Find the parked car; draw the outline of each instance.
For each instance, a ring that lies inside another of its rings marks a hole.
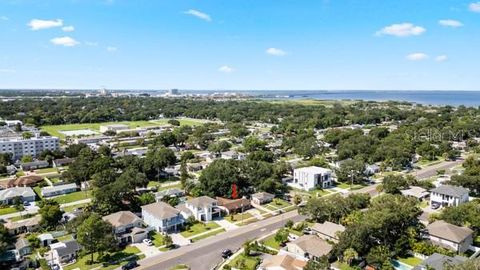
[[[431,208],[435,210],[436,209],[440,208],[440,204],[438,203],[432,203],[431,206]]]
[[[222,258],[226,259],[227,258],[231,256],[233,254],[231,250],[229,249],[225,249],[227,250],[222,251]]]
[[[149,239],[144,239],[143,242],[145,244],[148,246],[152,246],[153,244],[153,242]]]
[[[308,227],[304,229],[303,232],[304,234],[308,235],[312,234],[312,229]]]
[[[139,266],[137,262],[138,261],[129,261],[127,264],[123,265],[121,269],[124,270],[129,270],[135,268]]]
[[[24,203],[23,201],[23,206],[29,206],[30,204],[30,202],[26,201]]]

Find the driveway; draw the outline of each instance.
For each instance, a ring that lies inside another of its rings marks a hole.
[[[172,233],[174,234],[170,234],[173,243],[180,246],[185,246],[190,244],[190,240],[184,237],[179,233]]]
[[[138,248],[147,258],[162,253],[158,248],[152,245],[153,246],[149,246],[143,243],[136,243],[131,245],[134,246]]]
[[[222,219],[220,220],[215,220],[214,222],[221,226],[221,227],[227,231],[235,230],[238,226],[234,224],[227,221],[227,220]]]

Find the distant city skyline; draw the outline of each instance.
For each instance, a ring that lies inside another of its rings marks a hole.
[[[479,70],[480,54],[480,2],[476,0],[415,1],[411,0],[381,1],[340,0],[304,1],[247,0],[221,1],[215,0],[193,1],[146,1],[111,0],[59,1],[8,0],[0,2],[0,89],[151,89],[228,90],[433,90],[480,90]]]

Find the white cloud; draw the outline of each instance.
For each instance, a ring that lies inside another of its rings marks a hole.
[[[211,16],[207,14],[197,10],[191,9],[189,10],[184,12],[184,14],[190,15],[209,22],[212,21]]]
[[[268,48],[266,51],[267,54],[275,56],[285,56],[287,54],[284,50],[277,48],[275,48],[271,47],[273,48]]]
[[[230,73],[234,71],[235,71],[235,69],[229,66],[225,65],[223,67],[222,65],[219,69],[218,67],[218,71],[225,73]]]
[[[72,38],[67,36],[63,37],[59,37],[51,39],[50,42],[54,44],[55,45],[68,47],[72,47],[78,45],[79,43],[79,42]]]
[[[449,27],[453,27],[455,28],[464,26],[463,25],[463,23],[459,21],[450,19],[446,19],[444,20],[440,20],[438,23],[443,26]]]
[[[469,5],[469,9],[470,11],[480,13],[480,2],[474,2],[476,3],[472,3]]]
[[[105,49],[109,52],[114,52],[118,51],[118,48],[117,47],[109,46]]]
[[[10,19],[6,16],[0,16],[0,20],[4,21],[8,21]]]
[[[39,30],[63,26],[63,20],[59,19],[53,20],[46,20],[36,19],[32,19],[27,25],[29,26],[31,30]]]
[[[406,59],[407,58],[408,60],[415,61],[425,60],[428,59],[428,55],[424,53],[414,53],[407,55]]]
[[[427,30],[421,26],[417,26],[411,23],[401,23],[399,24],[395,24],[388,26],[387,26],[380,30],[376,32],[376,35],[379,36],[386,35],[390,35],[399,37],[418,36],[422,34]]]
[[[75,30],[74,26],[64,26],[63,28],[62,26],[62,31],[67,32],[73,32]]]
[[[443,62],[448,60],[448,56],[446,55],[440,55],[436,57],[435,60],[435,61],[439,62]]]

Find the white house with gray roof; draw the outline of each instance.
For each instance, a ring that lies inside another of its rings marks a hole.
[[[203,196],[195,198],[189,200],[184,204],[185,208],[189,211],[182,211],[182,215],[185,217],[192,216],[197,220],[202,221],[211,221],[215,217],[219,217],[221,212],[221,211],[218,207],[218,202],[214,199],[207,196]]]
[[[15,198],[19,198],[22,202],[31,202],[35,201],[35,193],[32,188],[28,187],[11,187],[13,188],[9,188],[2,190],[0,190],[0,203],[5,204],[9,204],[13,203]]]
[[[41,193],[43,197],[49,197],[61,195],[76,192],[78,188],[76,184],[75,183],[72,183],[68,184],[52,186],[41,188]]]
[[[470,228],[457,226],[446,222],[442,220],[438,220],[428,225],[426,228],[428,232],[430,241],[435,245],[453,250],[457,252],[464,252],[469,249],[473,242],[473,232]]]
[[[143,220],[146,224],[154,229],[159,232],[166,232],[175,231],[179,229],[184,223],[184,219],[181,214],[181,212],[168,204],[163,202],[157,202],[140,207],[142,210],[142,216]]]
[[[430,204],[439,204],[442,206],[457,206],[461,204],[469,201],[469,191],[465,188],[457,186],[447,185],[443,185],[431,190],[430,198]]]

